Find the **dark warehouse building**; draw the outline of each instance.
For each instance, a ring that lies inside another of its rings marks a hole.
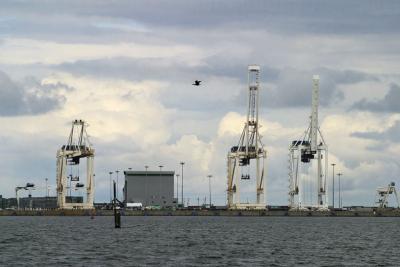
[[[150,206],[171,207],[176,205],[176,200],[174,197],[174,179],[175,173],[171,171],[124,171],[125,176],[124,197],[124,203],[142,203],[143,207]]]

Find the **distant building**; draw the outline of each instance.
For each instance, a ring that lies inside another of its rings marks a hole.
[[[124,197],[124,203],[142,203],[144,207],[149,206],[171,207],[176,205],[176,198],[174,198],[174,179],[175,173],[171,171],[124,171],[125,176]]]
[[[23,197],[19,199],[19,209],[57,209],[57,197]],[[2,198],[0,195],[0,209],[17,209],[18,207],[17,198]],[[83,197],[79,196],[66,197],[68,203],[83,203]]]

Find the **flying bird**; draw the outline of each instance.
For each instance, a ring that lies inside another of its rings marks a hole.
[[[195,80],[193,84],[192,85],[196,86],[200,86],[201,81],[199,80]]]

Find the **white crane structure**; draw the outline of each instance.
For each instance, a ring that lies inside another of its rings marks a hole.
[[[35,185],[31,183],[28,183],[24,186],[17,186],[15,189],[16,199],[17,203],[17,207],[18,211],[20,208],[19,197],[18,192],[21,190],[27,190],[29,191],[29,195],[27,196],[31,197],[32,196],[32,192],[31,191],[36,189]],[[32,209],[32,203],[31,201],[30,206]]]
[[[319,127],[318,120],[319,92],[319,76],[314,74],[313,78],[312,101],[312,106],[309,126],[301,139],[293,141],[289,149],[289,207],[292,209],[302,209],[315,208],[321,210],[328,210],[327,187],[326,183],[328,168],[328,148]],[[314,172],[309,172],[309,175],[302,175],[301,168],[306,164],[312,164],[312,160],[317,160],[316,175],[315,179],[312,177]],[[306,187],[307,181],[316,185],[316,191]],[[306,203],[306,194],[310,194],[311,200]],[[316,192],[316,204],[313,198],[314,192]]]
[[[38,190],[45,189],[47,193],[47,191],[49,188],[48,186],[44,187],[37,187],[32,183],[28,183],[24,186],[17,186],[15,189],[16,199],[17,203],[17,207],[18,211],[20,209],[20,205],[19,192],[21,190],[27,190],[28,192],[28,197],[31,198],[32,196],[32,191],[34,190]],[[32,199],[30,202],[30,207],[32,210]]]
[[[95,152],[89,140],[86,130],[88,124],[82,120],[74,120],[72,123],[72,127],[67,144],[62,146],[57,153],[57,172],[56,177],[57,181],[57,198],[58,208],[63,209],[93,209],[94,193],[94,175],[93,170],[94,156]],[[86,199],[84,199],[83,203],[67,203],[66,199],[67,193],[67,189],[71,187],[67,187],[67,176],[72,181],[79,181],[79,165],[81,161],[80,160],[86,158],[86,184],[79,183],[75,186],[86,190]],[[74,176],[72,175],[67,175],[67,166],[74,166],[78,168],[78,175]]]
[[[388,202],[388,197],[392,194],[395,196],[397,204],[397,208],[400,208],[399,198],[398,197],[394,182],[392,182],[386,187],[381,187],[377,188],[376,193],[377,193],[376,196],[377,198],[376,203],[377,203],[379,208],[385,208],[389,207]]]
[[[259,124],[258,120],[259,112],[259,79],[260,67],[256,65],[250,65],[248,68],[248,104],[247,119],[237,146],[233,146],[228,154],[227,165],[228,165],[227,182],[227,201],[229,209],[265,209],[266,205],[264,197],[265,193],[264,187],[265,181],[265,167],[266,151],[261,141],[261,136],[259,133]],[[241,180],[249,180],[251,175],[255,174],[256,186],[256,203],[240,203],[240,188]],[[255,166],[250,163],[255,161]]]

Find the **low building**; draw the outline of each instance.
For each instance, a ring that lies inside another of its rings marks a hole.
[[[172,171],[124,171],[125,178],[124,195],[124,203],[142,203],[143,207],[155,206],[166,207],[171,207],[176,206],[176,198],[174,198],[174,181],[175,173]]]
[[[23,197],[19,199],[19,209],[57,209],[57,197]],[[0,195],[0,208],[5,209],[18,209],[18,203],[16,198],[2,198]],[[67,197],[68,203],[82,203],[84,197],[80,196]]]

